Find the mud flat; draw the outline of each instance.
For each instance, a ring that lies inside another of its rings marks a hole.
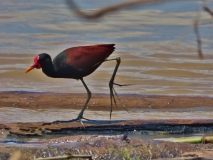
[[[72,93],[68,94],[56,93],[42,93],[38,92],[34,93],[28,92],[0,92],[0,107],[7,107],[30,108],[53,108],[51,107],[66,108],[81,109],[87,97],[87,94],[76,94]],[[191,96],[181,96],[153,95],[119,95],[127,107],[128,108],[149,108],[153,109],[166,108],[191,108],[201,106],[213,106],[213,97]],[[109,111],[110,105],[109,95],[105,94],[93,94],[89,103],[87,107],[91,110],[105,110]],[[117,101],[118,107],[113,107],[113,110],[124,110],[119,104]]]
[[[41,157],[47,157],[63,155],[67,153],[92,155],[94,159],[141,159],[170,158],[179,157],[188,152],[202,152],[213,149],[213,144],[186,144],[167,142],[143,138],[143,133],[150,133],[150,132],[168,135],[169,138],[173,135],[184,135],[198,133],[212,133],[213,129],[213,119],[170,119],[144,120],[140,119],[136,120],[125,120],[125,116],[122,120],[94,120],[83,120],[84,126],[78,122],[65,121],[43,122],[14,122],[10,123],[4,122],[0,122],[0,128],[5,138],[1,138],[0,159],[7,159],[14,151],[19,150],[30,159]],[[0,107],[33,108],[49,108],[53,107],[64,108],[70,108],[70,106],[80,110],[86,98],[86,94],[67,94],[45,93],[11,92],[0,92]],[[213,106],[213,100],[211,97],[185,96],[158,96],[136,95],[120,95],[128,109],[135,108],[152,108],[156,109],[185,108],[194,108],[202,106],[209,107]],[[89,110],[104,110],[109,111],[109,95],[101,94],[94,94],[89,105]],[[130,137],[128,132],[141,131],[142,137]],[[119,104],[118,107],[113,107],[113,111],[124,110]]]
[[[48,157],[61,156],[66,154],[87,155],[92,155],[93,159],[140,159],[152,159],[167,158],[182,157],[185,152],[185,157],[192,157],[197,158],[200,156],[197,156],[200,152],[204,153],[208,150],[210,150],[212,154],[213,145],[211,144],[186,144],[168,142],[139,139],[129,138],[131,139],[125,139],[121,136],[108,136],[89,135],[85,136],[68,136],[61,138],[53,139],[38,143],[28,143],[27,147],[22,144],[20,144],[15,147],[5,147],[2,144],[0,151],[0,159],[6,159],[13,153],[19,149],[28,159],[32,159],[40,157]],[[212,155],[213,154],[208,155],[206,154],[204,158],[211,159]],[[193,154],[187,153],[192,152]]]

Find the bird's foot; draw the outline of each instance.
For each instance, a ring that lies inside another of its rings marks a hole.
[[[73,120],[66,120],[68,121],[64,120],[55,120],[57,121],[53,121],[52,124],[65,123],[69,123]]]
[[[83,116],[82,118],[77,118],[70,121],[73,122],[80,122],[83,127],[84,128],[85,128],[84,124],[82,120],[83,118],[84,120]]]
[[[65,123],[76,122],[80,122],[82,125],[84,129],[85,127],[82,120],[87,120],[88,122],[89,119],[82,117],[77,117],[76,119],[68,120],[69,121],[59,120],[52,122],[52,124]]]
[[[117,106],[116,103],[115,96],[114,96],[115,94],[120,103],[124,108],[127,112],[129,112],[126,107],[125,105],[120,98],[114,88],[113,84],[116,85],[120,86],[120,87],[124,86],[128,86],[131,84],[123,85],[115,83],[112,81],[110,81],[109,86],[110,90],[110,94],[111,106],[110,114],[110,118],[111,120],[112,108],[112,98],[113,100],[115,105]]]

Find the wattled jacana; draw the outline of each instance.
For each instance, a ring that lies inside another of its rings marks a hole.
[[[94,72],[103,62],[108,61],[116,60],[117,62],[113,73],[109,83],[110,93],[111,110],[110,111],[110,118],[111,120],[112,106],[112,97],[113,99],[115,104],[116,104],[114,96],[114,93],[124,108],[126,109],[125,106],[120,99],[117,94],[113,86],[113,84],[121,86],[123,86],[115,83],[114,84],[114,79],[118,68],[121,61],[119,57],[108,58],[113,52],[115,48],[115,44],[100,44],[96,45],[86,46],[81,46],[70,48],[67,49],[58,54],[52,61],[50,55],[43,53],[40,54],[34,58],[34,63],[24,72],[26,73],[35,68],[39,69],[42,68],[43,73],[50,77],[55,78],[65,78],[80,79],[82,82],[87,92],[88,97],[81,111],[78,116],[75,120],[80,120],[78,121],[82,122],[83,116],[84,111],[91,97],[91,93],[84,81],[83,78],[84,77]]]

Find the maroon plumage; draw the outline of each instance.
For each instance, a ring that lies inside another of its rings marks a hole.
[[[115,48],[114,45],[116,44],[100,44],[98,45],[86,46],[82,46],[70,48],[65,50],[64,52],[68,55],[66,61],[69,64],[74,67],[78,69],[81,69],[87,72],[92,72],[105,61],[106,58],[110,56],[113,52]]]

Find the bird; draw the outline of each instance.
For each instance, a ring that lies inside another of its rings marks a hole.
[[[81,81],[87,92],[87,98],[80,112],[75,121],[80,121],[82,124],[82,119],[87,119],[83,117],[84,111],[87,106],[92,94],[86,84],[83,78],[89,75],[95,71],[103,62],[112,61],[116,61],[116,65],[113,73],[111,78],[109,82],[110,96],[110,119],[111,119],[113,100],[116,106],[115,94],[121,104],[128,113],[128,111],[123,102],[122,102],[114,88],[114,85],[125,86],[120,84],[114,83],[114,81],[118,68],[121,62],[121,58],[118,56],[112,57],[108,57],[113,53],[115,49],[115,44],[95,44],[97,45],[83,46],[79,46],[66,49],[60,53],[52,60],[50,55],[46,53],[42,53],[34,57],[34,63],[30,67],[26,69],[25,73],[27,73],[33,69],[41,69],[46,76],[54,78],[63,78],[81,80]]]

